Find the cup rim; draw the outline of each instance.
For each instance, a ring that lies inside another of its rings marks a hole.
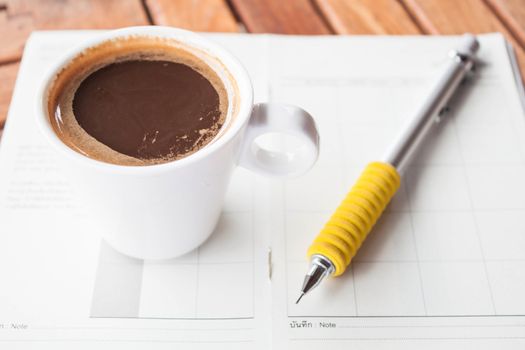
[[[197,162],[215,152],[228,143],[239,133],[250,117],[253,104],[253,87],[249,76],[246,70],[236,57],[219,45],[196,33],[179,28],[163,26],[133,26],[107,31],[83,42],[58,59],[58,60],[46,74],[39,88],[37,95],[36,115],[38,127],[52,145],[74,161],[81,163],[85,165],[116,173],[139,175],[150,175],[156,173],[160,173],[184,167]],[[239,98],[238,111],[222,135],[218,138],[197,151],[183,158],[159,164],[145,165],[124,165],[109,163],[86,156],[74,150],[65,144],[54,131],[49,120],[47,109],[47,103],[48,91],[58,73],[70,62],[88,48],[101,44],[101,42],[134,35],[139,35],[172,39],[205,52],[217,59],[224,65],[234,80],[238,88]]]

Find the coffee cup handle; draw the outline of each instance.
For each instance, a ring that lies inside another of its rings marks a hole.
[[[240,166],[261,174],[280,177],[300,175],[310,169],[317,160],[319,152],[319,134],[314,120],[308,112],[296,106],[272,103],[261,103],[254,106],[244,137],[239,162]],[[292,152],[265,149],[257,142],[257,138],[267,133],[275,133],[288,135],[297,138],[301,145]]]

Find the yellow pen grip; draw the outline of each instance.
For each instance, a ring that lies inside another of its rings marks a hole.
[[[343,273],[372,228],[399,187],[400,183],[400,177],[396,169],[388,163],[374,162],[368,165],[345,198],[309,248],[307,253],[309,257],[315,254],[323,255],[333,263],[335,268],[334,275],[339,275]]]

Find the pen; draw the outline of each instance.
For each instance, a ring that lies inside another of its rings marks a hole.
[[[468,72],[474,68],[474,57],[479,48],[479,43],[473,35],[465,34],[461,45],[450,53],[450,61],[443,75],[439,80],[428,97],[415,115],[410,120],[381,161],[369,163],[350,191],[310,246],[307,252],[310,262],[310,267],[304,279],[300,295],[295,304],[300,301],[302,297],[313,289],[328,275],[340,276],[346,269],[377,220],[397,190],[400,184],[400,177],[409,160],[444,110],[446,104]]]

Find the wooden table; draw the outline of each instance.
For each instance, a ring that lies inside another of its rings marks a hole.
[[[479,33],[499,31],[503,33],[514,46],[523,72],[525,72],[525,0],[0,0],[0,113],[0,129],[4,123],[25,40],[32,30],[47,29],[113,28],[126,26],[154,24],[175,26],[197,31],[238,32],[296,34],[459,34],[465,32]]]

